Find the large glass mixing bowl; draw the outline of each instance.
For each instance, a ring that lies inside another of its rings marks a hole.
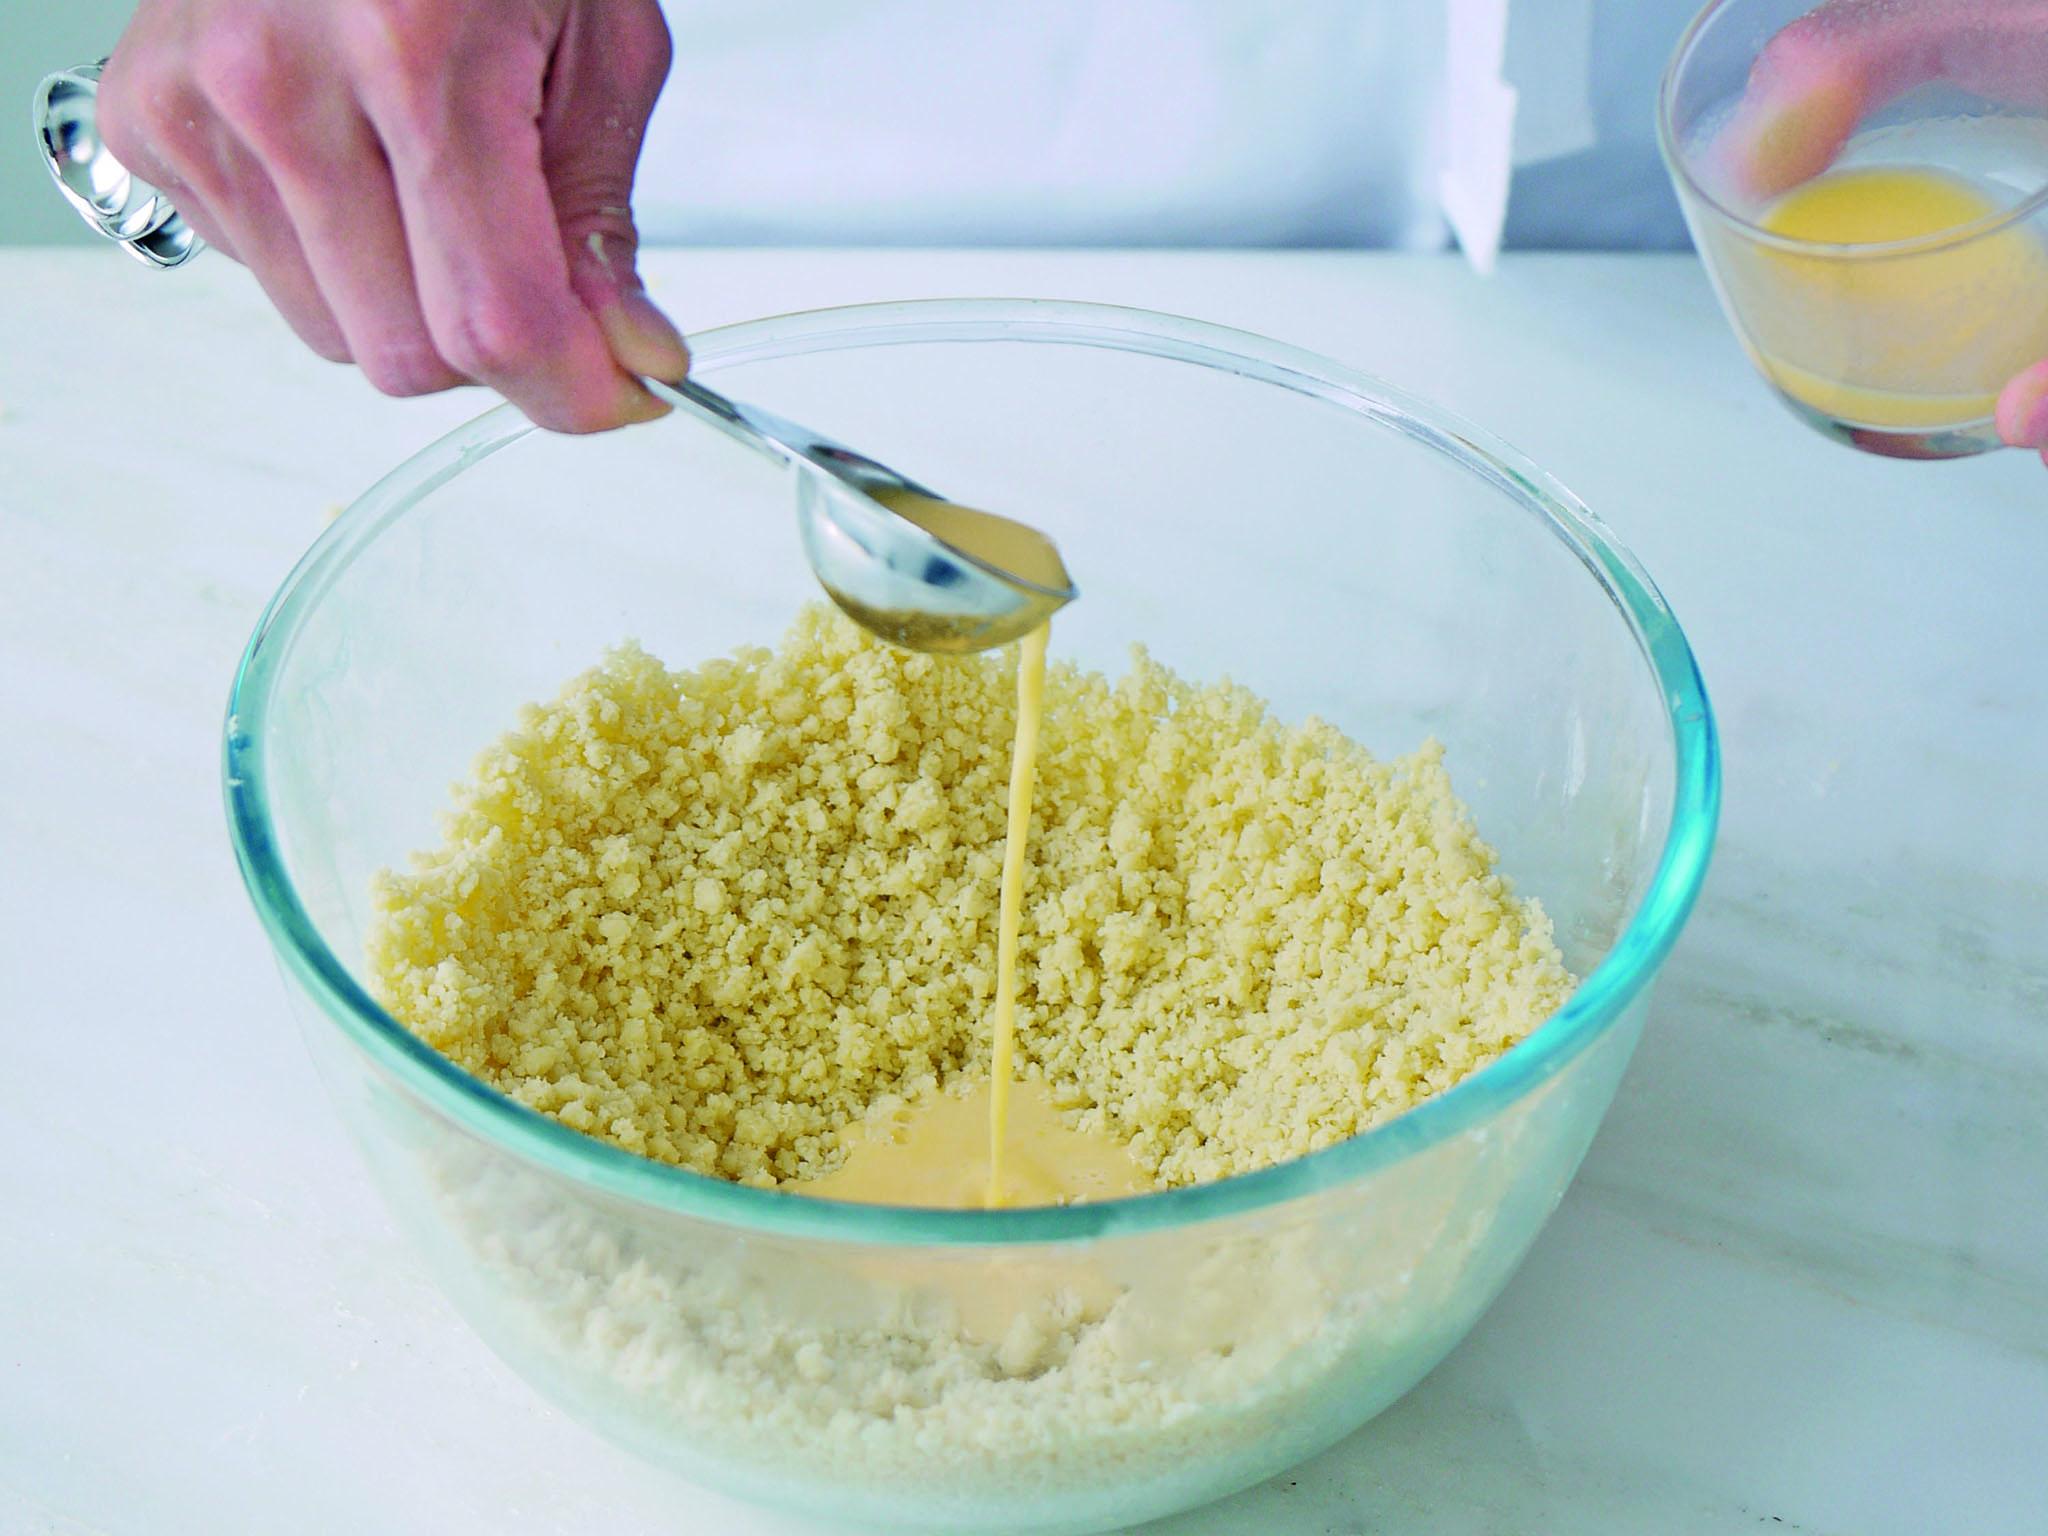
[[[1080,303],[952,301],[857,307],[742,324],[694,338],[704,379],[854,444],[965,501],[1027,517],[1055,536],[1085,595],[1054,624],[1053,652],[1117,673],[1133,641],[1196,681],[1231,675],[1292,720],[1317,713],[1385,756],[1440,738],[1455,783],[1520,891],[1543,900],[1580,986],[1564,1009],[1506,1057],[1404,1117],[1288,1164],[1215,1184],[1082,1207],[961,1213],[852,1206],[729,1184],[633,1156],[518,1106],[424,1047],[370,997],[362,955],[373,873],[432,843],[449,785],[516,717],[627,636],[675,666],[774,640],[815,591],[800,556],[789,473],[681,418],[584,440],[536,433],[507,407],[489,412],[390,474],[330,527],[267,608],[235,679],[225,749],[232,838],[313,1052],[395,1214],[475,1329],[541,1390],[616,1440],[695,1479],[785,1507],[893,1530],[1093,1531],[1157,1516],[1256,1482],[1347,1434],[1407,1391],[1463,1336],[1510,1275],[1573,1176],[1637,1040],[1650,987],[1704,875],[1719,799],[1716,736],[1688,643],[1648,577],[1568,492],[1487,436],[1328,359],[1206,324]],[[997,1337],[970,1317],[1020,1281],[1057,1303]]]

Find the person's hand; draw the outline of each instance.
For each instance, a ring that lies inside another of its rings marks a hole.
[[[681,378],[689,363],[682,338],[640,288],[629,196],[646,122],[668,71],[671,46],[656,0],[143,0],[102,78],[98,110],[105,141],[126,166],[167,193],[202,236],[250,268],[298,335],[321,356],[358,365],[377,388],[395,396],[428,393],[473,380],[498,390],[545,428],[590,432],[655,417],[667,410],[634,377]]]
[[[2031,110],[2048,109],[2048,0],[1830,0],[1779,32],[1761,51],[1742,100],[1717,144],[1720,169],[1747,199],[1766,200],[1823,171],[1834,161],[1862,118],[1913,87],[1938,78],[1950,80],[1988,98]],[[2012,378],[2000,395],[1995,423],[2006,444],[2039,449],[2048,462],[2048,360]]]

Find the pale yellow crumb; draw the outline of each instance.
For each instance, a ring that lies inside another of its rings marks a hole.
[[[1014,714],[1013,658],[940,659],[888,649],[827,609],[808,610],[781,644],[673,672],[630,644],[523,716],[460,792],[442,845],[377,885],[369,958],[381,1000],[429,1043],[522,1102],[637,1153],[752,1184],[812,1178],[837,1164],[841,1134],[881,1099],[987,1069],[1005,792]],[[1552,1014],[1573,987],[1540,906],[1514,898],[1451,788],[1438,745],[1385,764],[1323,723],[1283,726],[1244,688],[1185,684],[1140,652],[1119,681],[1058,664],[1048,677],[1022,938],[1019,1061],[1085,1124],[1125,1140],[1149,1177],[1171,1187],[1243,1172],[1329,1145],[1420,1103],[1496,1057]]]

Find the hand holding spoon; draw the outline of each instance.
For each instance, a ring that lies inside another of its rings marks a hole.
[[[653,394],[796,470],[801,536],[807,559],[826,592],[852,618],[888,642],[936,654],[980,651],[1015,640],[1036,629],[1078,594],[1051,540],[1023,524],[948,501],[907,477],[819,433],[686,380],[671,385],[648,380]],[[151,266],[169,271],[203,251],[204,244],[163,194],[130,174],[110,152],[97,131],[98,65],[53,74],[43,81],[33,103],[39,147],[58,187],[89,227]]]

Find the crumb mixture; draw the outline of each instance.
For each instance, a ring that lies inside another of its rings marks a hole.
[[[758,1185],[808,1180],[837,1166],[845,1133],[874,1108],[987,1072],[1005,796],[1015,715],[1014,657],[939,658],[892,650],[824,607],[806,610],[782,644],[675,672],[630,644],[523,716],[459,791],[443,845],[379,882],[369,954],[381,1000],[426,1041],[521,1102],[644,1156]],[[1284,726],[1246,689],[1183,682],[1140,651],[1121,680],[1055,664],[1047,681],[1021,945],[1018,1063],[1085,1127],[1114,1135],[1162,1187],[1219,1179],[1330,1145],[1440,1092],[1529,1034],[1572,988],[1540,906],[1514,898],[1451,788],[1438,745],[1385,764],[1323,722]]]

